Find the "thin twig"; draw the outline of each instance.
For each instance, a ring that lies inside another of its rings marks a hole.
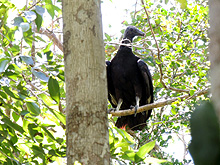
[[[53,32],[47,29],[41,28],[40,28],[38,32],[37,28],[35,28],[35,31],[38,33],[46,35],[49,39],[51,39],[56,46],[63,52],[63,44],[62,43],[56,36]]]
[[[157,41],[152,27],[150,22],[150,18],[148,12],[146,8],[143,0],[141,0],[144,10],[146,14],[148,23],[151,31],[151,33],[155,42],[157,49],[157,55],[158,59],[160,62],[160,64],[158,64],[160,72],[160,81],[164,88],[167,89],[167,87],[163,81],[163,76],[162,65],[162,61],[160,55],[160,51],[159,46]]]
[[[35,3],[31,6],[24,11],[26,11],[31,9],[36,6],[36,5],[42,1],[43,0],[39,0],[39,1]],[[23,10],[18,16],[21,16],[24,12]]]

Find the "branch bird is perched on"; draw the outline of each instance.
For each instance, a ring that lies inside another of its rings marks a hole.
[[[152,78],[149,70],[147,64],[138,57],[133,54],[131,46],[132,41],[135,36],[144,36],[144,33],[139,30],[136,27],[130,26],[125,30],[124,36],[122,42],[115,57],[110,62],[108,61],[106,62],[107,68],[108,95],[108,99],[116,111],[126,109],[134,107],[136,111],[139,106],[148,104],[153,102],[153,91]],[[152,109],[149,111],[132,115],[119,117],[117,120],[116,125],[118,128],[122,128],[126,126],[133,130],[142,130],[146,124],[146,120],[150,117]]]

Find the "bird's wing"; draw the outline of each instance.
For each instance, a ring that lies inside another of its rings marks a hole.
[[[107,78],[108,92],[108,99],[113,107],[114,108],[116,108],[117,104],[116,98],[115,91],[111,75],[111,71],[110,66],[111,62],[110,61],[106,61]]]
[[[150,104],[148,103],[153,103],[153,87],[152,78],[149,70],[147,64],[142,60],[140,58],[137,62],[138,66],[140,70],[146,86],[146,87],[147,103]]]

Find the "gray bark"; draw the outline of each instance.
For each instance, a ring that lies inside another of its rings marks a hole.
[[[209,32],[210,38],[210,45],[209,47],[210,51],[211,71],[211,82],[212,88],[211,86],[212,99],[214,103],[215,109],[216,107],[216,112],[218,116],[218,117],[220,121],[220,18],[219,20],[220,12],[220,1],[218,0],[210,0],[209,2],[210,26]]]
[[[105,164],[109,164],[110,159],[108,137],[107,102],[107,88],[106,75],[105,60],[102,30],[100,6],[100,0],[63,0],[63,10],[64,32],[64,49],[65,71],[66,93],[66,100],[67,104],[66,108],[67,122],[67,164],[72,165],[76,160],[83,164],[95,164],[100,165]]]

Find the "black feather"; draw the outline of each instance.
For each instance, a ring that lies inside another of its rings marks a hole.
[[[152,78],[149,70],[147,64],[138,57],[134,55],[130,46],[121,45],[115,57],[110,61],[112,62],[106,61],[107,69],[108,94],[108,98],[113,107],[116,108],[119,102],[119,99],[122,99],[123,101],[120,107],[121,110],[125,109],[129,109],[131,106],[135,106],[137,101],[136,100],[137,96],[140,99],[139,104],[140,106],[146,104],[153,103],[153,89]],[[119,128],[126,126],[133,130],[142,130],[146,124],[146,120],[150,117],[152,109],[149,111],[132,115],[119,117],[117,120],[116,125]],[[122,43],[128,44],[131,43],[134,37],[139,35],[143,36],[145,34],[136,28],[132,26],[130,26],[126,29]]]

